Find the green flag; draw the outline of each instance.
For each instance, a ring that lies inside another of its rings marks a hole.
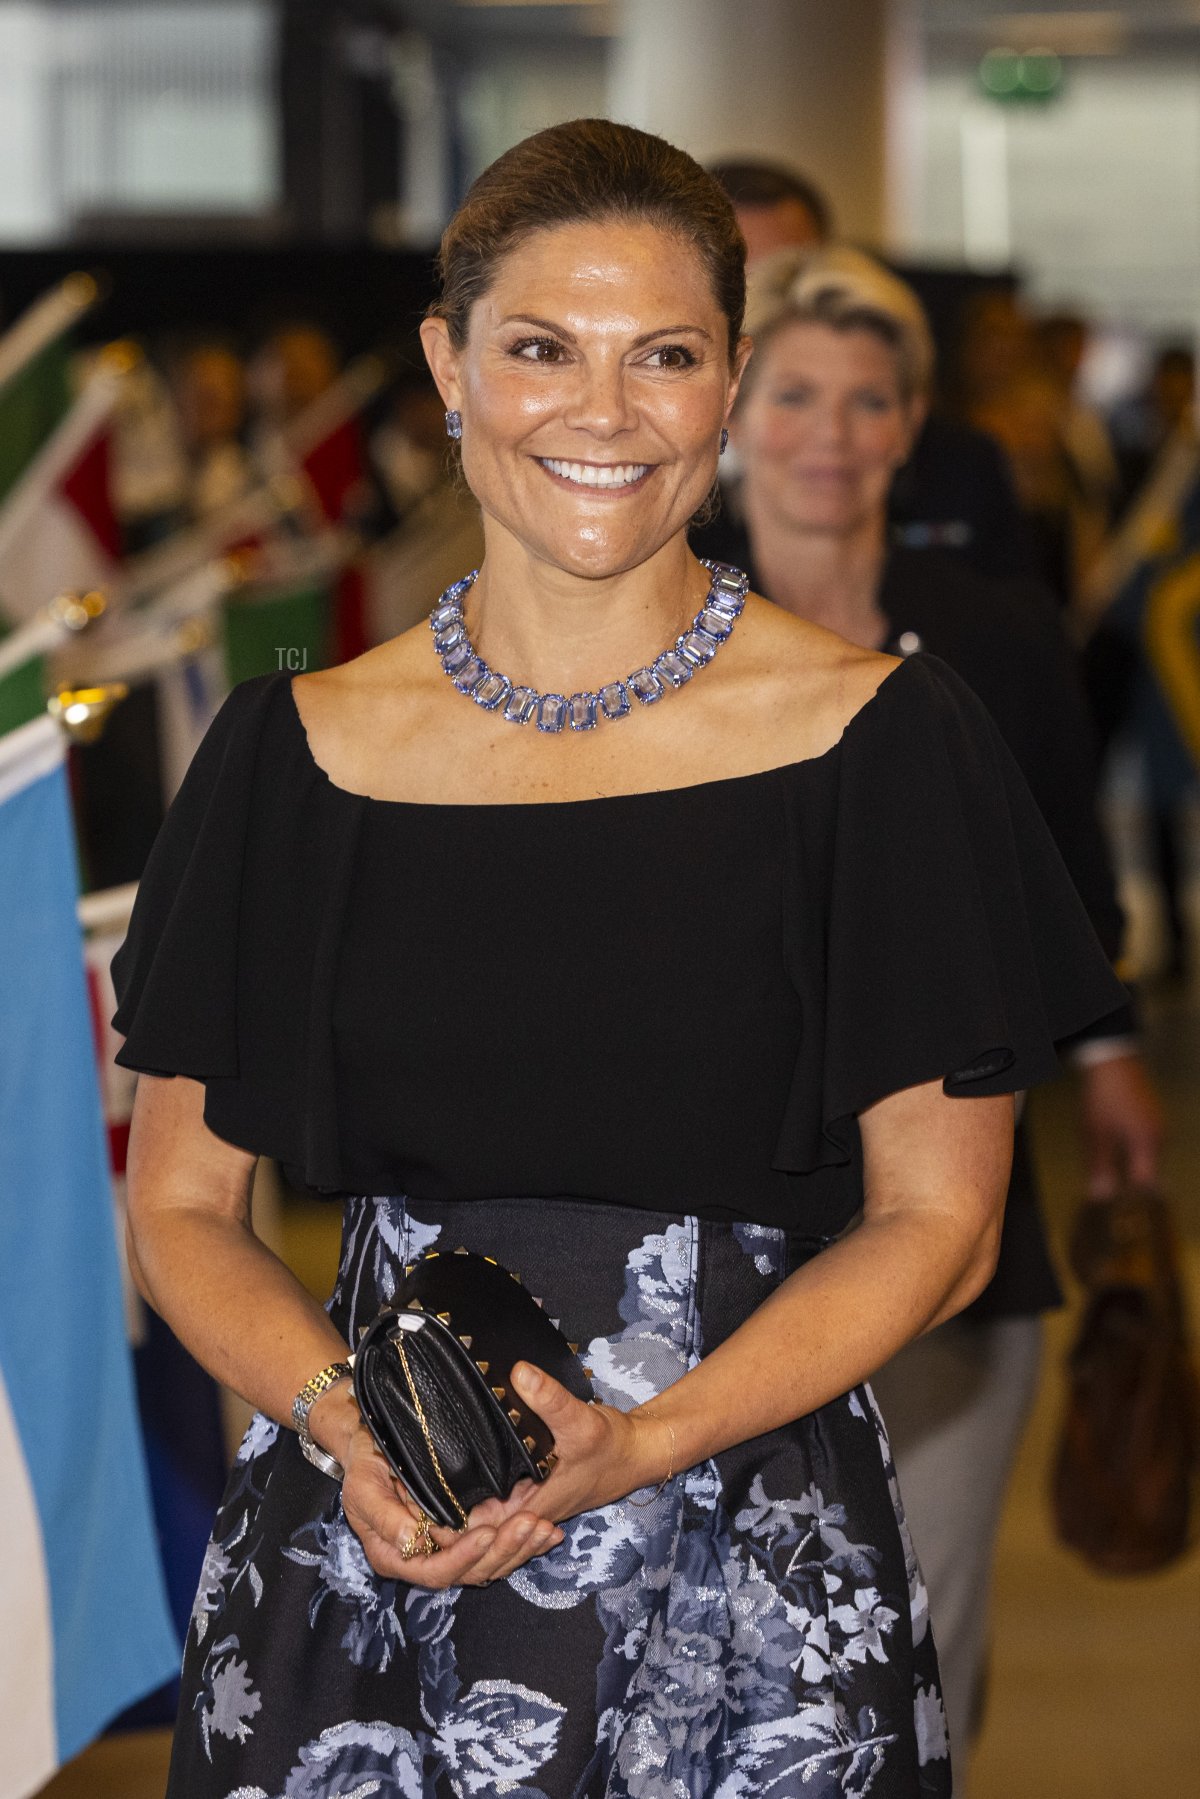
[[[249,677],[282,670],[299,672],[327,666],[331,647],[332,595],[327,583],[313,581],[287,589],[240,596],[227,601],[223,609],[223,630],[226,676],[231,686]]]
[[[0,503],[6,497],[69,410],[71,399],[69,368],[70,345],[66,336],[60,336],[22,367],[0,391]]]
[[[47,672],[44,657],[35,655],[0,676],[0,736],[27,723],[44,712],[47,698]],[[0,619],[0,641],[8,634],[8,629]]]

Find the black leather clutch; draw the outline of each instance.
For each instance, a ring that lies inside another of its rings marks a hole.
[[[363,1417],[379,1449],[416,1502],[436,1523],[461,1529],[472,1507],[490,1497],[506,1498],[520,1479],[545,1480],[554,1466],[554,1440],[548,1428],[511,1390],[511,1369],[523,1360],[546,1372],[584,1402],[594,1398],[589,1376],[572,1345],[516,1277],[493,1260],[461,1249],[447,1255],[433,1251],[407,1269],[401,1291],[364,1332],[354,1357],[353,1387]]]

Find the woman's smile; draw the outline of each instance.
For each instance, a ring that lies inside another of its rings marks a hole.
[[[639,489],[654,470],[654,464],[628,462],[616,463],[596,462],[537,457],[535,461],[557,482],[571,487],[588,489],[593,493],[613,497],[630,494]]]

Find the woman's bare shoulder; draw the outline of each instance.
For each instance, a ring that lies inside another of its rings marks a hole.
[[[419,735],[421,714],[436,690],[440,669],[430,649],[428,625],[424,622],[342,664],[293,676],[292,693],[315,759],[336,784],[360,792],[371,792],[381,755],[398,750]]]
[[[850,723],[899,665],[901,659],[853,644],[821,626],[795,616],[759,596],[750,595],[744,619],[752,628],[743,635],[743,678],[753,683],[763,702],[758,708],[778,741],[792,744],[795,761],[822,755],[837,743]]]

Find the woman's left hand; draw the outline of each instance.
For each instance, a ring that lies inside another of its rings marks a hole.
[[[554,1437],[556,1463],[545,1483],[521,1482],[506,1501],[489,1501],[472,1512],[471,1523],[497,1523],[516,1510],[559,1522],[622,1497],[645,1485],[657,1485],[671,1466],[668,1426],[639,1411],[624,1413],[604,1404],[581,1402],[556,1380],[524,1362],[513,1367],[510,1382],[521,1400],[545,1422]]]

